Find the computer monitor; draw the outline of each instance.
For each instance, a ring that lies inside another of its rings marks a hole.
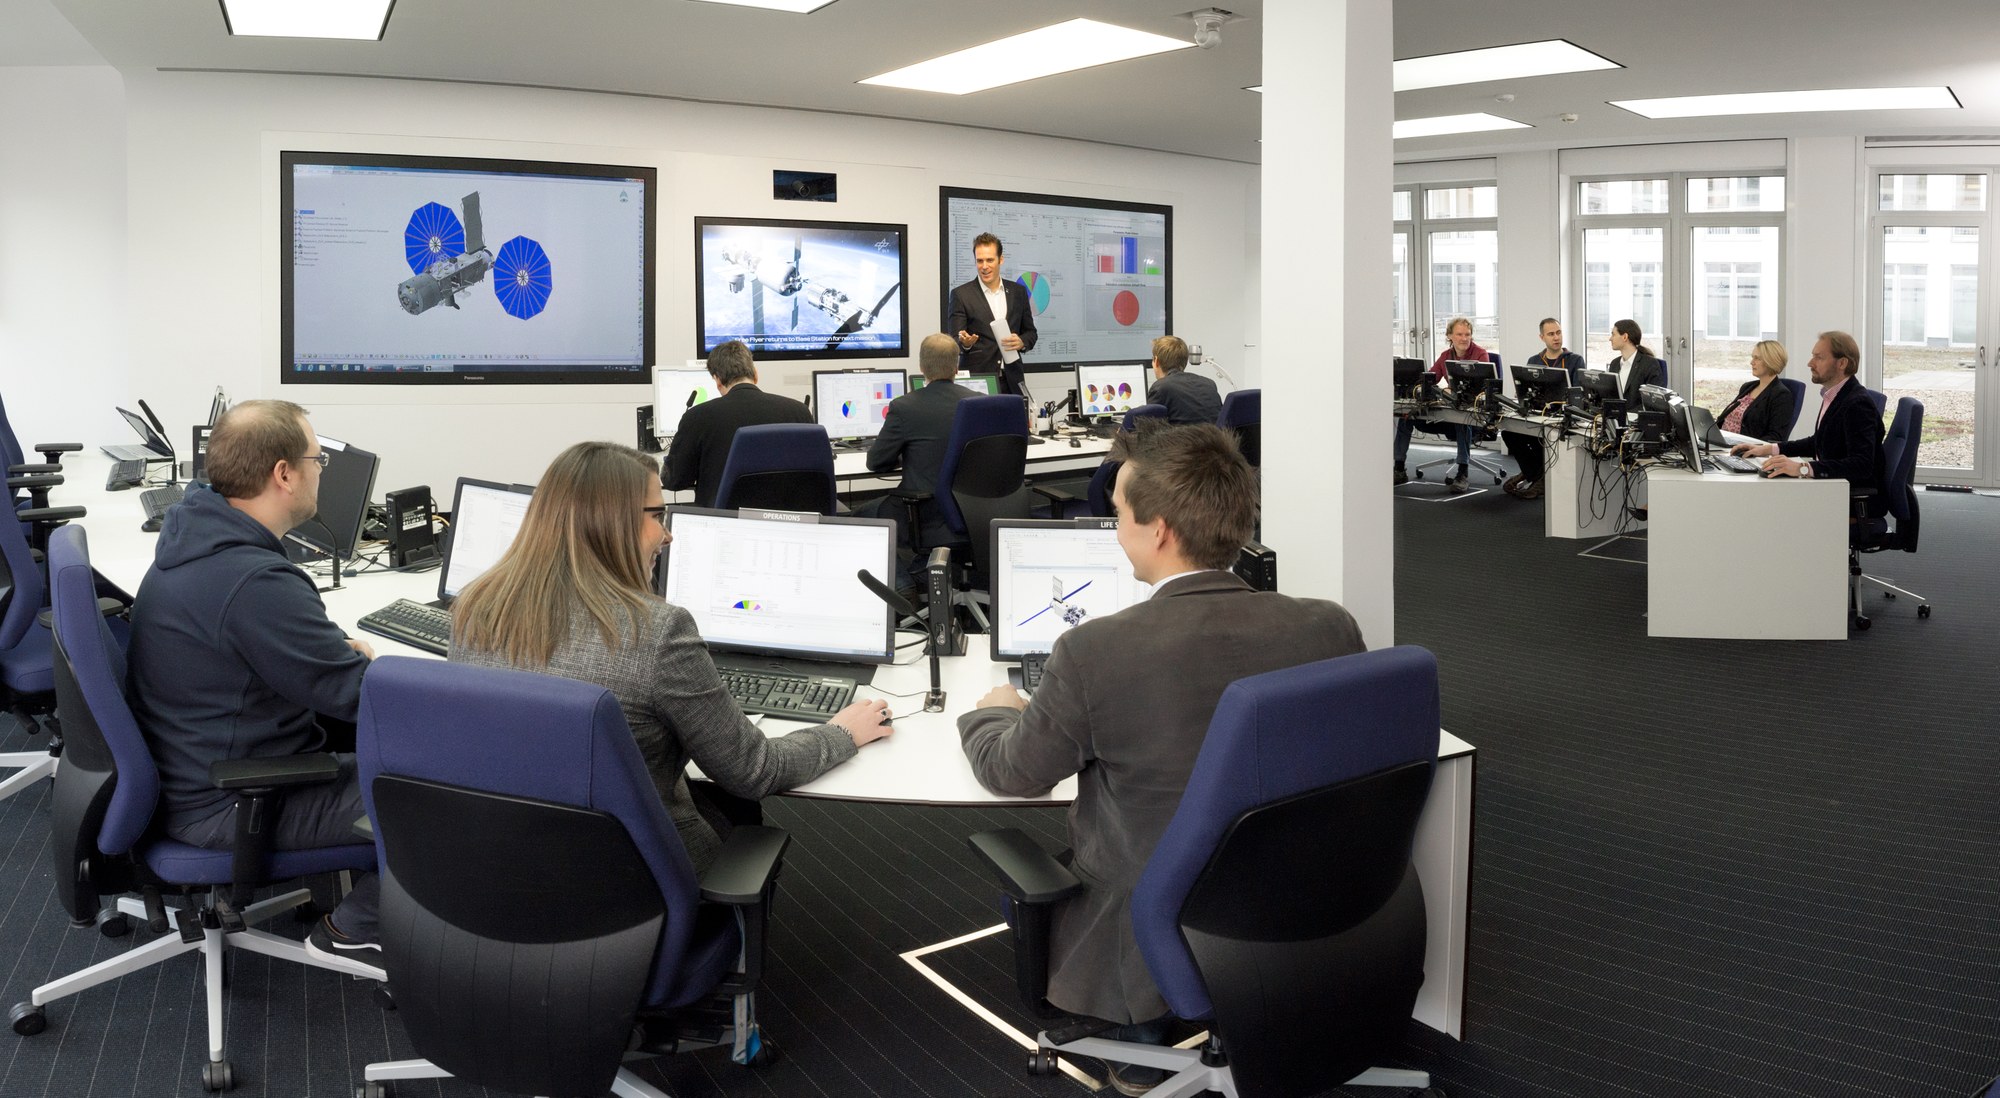
[[[889,403],[904,392],[908,383],[903,371],[895,369],[851,369],[813,372],[813,408],[817,421],[834,441],[868,439],[879,434]]]
[[[217,386],[212,401],[206,425],[212,428],[219,420],[222,414],[226,412],[230,405],[222,386]]]
[[[1394,393],[1397,398],[1407,398],[1416,395],[1416,390],[1420,387],[1427,372],[1422,359],[1397,357],[1392,359],[1392,370],[1394,381]]]
[[[672,506],[667,512],[671,539],[664,553],[662,593],[666,600],[690,612],[706,645],[719,650],[859,664],[888,664],[893,656],[893,620],[888,606],[856,578],[863,569],[888,584],[894,575],[895,527],[893,520]]]
[[[1495,364],[1489,361],[1459,360],[1447,360],[1445,364],[1447,377],[1455,402],[1461,406],[1470,406],[1478,396],[1488,392],[1499,394],[1499,376]]]
[[[1050,652],[1059,635],[1086,621],[1107,616],[1145,599],[1151,590],[1132,575],[1130,563],[1117,539],[1117,520],[1109,518],[1086,518],[1066,521],[997,519],[992,522],[992,565],[993,626],[990,632],[991,658],[996,661],[1018,661],[1028,654]]]
[[[1079,365],[1078,372],[1079,414],[1087,416],[1122,416],[1133,408],[1145,404],[1150,378],[1150,366],[1140,363],[1113,363],[1100,365]]]
[[[718,396],[716,383],[704,366],[691,365],[687,368],[660,368],[655,371],[654,432],[657,437],[666,438],[676,435],[681,418],[687,409]]]
[[[1598,407],[1612,406],[1616,410],[1623,410],[1622,393],[1619,375],[1609,371],[1586,369],[1579,376],[1578,386],[1582,391],[1586,404]]]
[[[532,498],[532,488],[460,477],[456,485],[451,515],[451,534],[439,579],[438,604],[446,607],[473,581],[490,569],[512,545]]]
[[[161,430],[155,428],[149,414],[144,418],[122,407],[114,408],[135,431],[143,441],[143,448],[152,452],[155,458],[163,460],[174,457],[174,451]]]
[[[1561,404],[1565,402],[1570,383],[1568,371],[1562,367],[1539,365],[1516,365],[1511,368],[1518,400],[1526,408],[1537,411],[1552,404]]]
[[[998,395],[1000,392],[998,375],[986,374],[973,375],[962,371],[954,380],[954,382],[978,395]],[[913,392],[924,387],[926,380],[921,373],[908,374],[908,388]]]
[[[288,532],[288,537],[322,553],[351,559],[361,538],[379,461],[376,454],[320,434],[318,443],[328,455],[328,462],[321,474],[318,495],[318,513]]]
[[[1669,451],[1678,454],[1688,469],[1698,473],[1702,471],[1698,437],[1686,402],[1673,390],[1661,386],[1642,385],[1639,392],[1640,407],[1645,411],[1664,415],[1667,425],[1666,447]]]

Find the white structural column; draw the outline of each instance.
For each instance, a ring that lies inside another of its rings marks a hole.
[[[1267,0],[1263,10],[1262,335],[1264,541],[1278,552],[1281,589],[1290,594],[1335,599],[1354,613],[1371,648],[1394,644],[1389,349],[1393,92],[1392,0]]]

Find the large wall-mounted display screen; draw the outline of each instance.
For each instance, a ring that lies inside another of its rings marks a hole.
[[[703,217],[695,221],[697,357],[704,357],[724,341],[743,340],[759,360],[900,357],[909,354],[906,251],[907,225],[741,218]]]
[[[972,242],[981,232],[991,232],[1003,242],[1002,277],[1019,283],[1028,291],[1039,341],[1028,357],[1029,365],[1150,361],[1152,339],[1172,331],[1172,206],[1062,196],[952,188],[940,188],[942,265],[941,320],[949,308],[949,290],[976,277]]]
[[[281,152],[281,381],[294,383],[649,383],[653,367],[656,169],[644,167],[403,155]]]

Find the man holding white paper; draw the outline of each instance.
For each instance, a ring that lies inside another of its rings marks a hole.
[[[960,351],[959,370],[975,373],[999,373],[1004,392],[1016,394],[1022,393],[1021,353],[1033,349],[1037,336],[1027,290],[1017,282],[1002,281],[999,271],[1003,252],[1002,242],[991,233],[981,233],[972,242],[977,278],[953,289],[946,330],[955,334]]]

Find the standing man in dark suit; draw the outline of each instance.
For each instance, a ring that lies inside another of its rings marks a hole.
[[[959,402],[974,394],[954,381],[959,356],[956,341],[942,332],[925,337],[919,347],[919,364],[926,385],[891,401],[881,428],[867,454],[867,467],[877,473],[902,465],[901,489],[911,494],[933,494]],[[922,544],[935,546],[950,540],[950,533],[934,500],[920,505]],[[878,506],[877,515],[898,519],[900,541],[909,545],[909,531],[902,529],[903,508],[893,495]]]
[[[1152,346],[1152,368],[1156,378],[1147,395],[1147,401],[1166,406],[1169,424],[1217,423],[1221,408],[1221,398],[1214,382],[1206,377],[1185,372],[1189,357],[1188,347],[1180,337],[1168,335],[1154,339]]]
[[[1664,371],[1660,362],[1644,344],[1642,331],[1634,320],[1622,319],[1614,323],[1609,339],[1610,347],[1620,355],[1605,366],[1606,370],[1624,375],[1623,397],[1628,407],[1637,409],[1640,388],[1646,384],[1664,385]]]
[[[1091,619],[1058,637],[1032,703],[1008,686],[994,689],[958,721],[965,752],[982,786],[1002,795],[1040,796],[1069,775],[1079,775],[1078,794],[1069,811],[1070,866],[1085,888],[1054,913],[1048,1000],[1065,1011],[1121,1024],[1115,1039],[1161,1042],[1169,1011],[1135,944],[1128,905],[1135,884],[1178,805],[1220,696],[1229,684],[1244,677],[1364,650],[1359,628],[1350,614],[1336,603],[1254,591],[1228,570],[1256,522],[1257,478],[1228,432],[1213,426],[1149,425],[1116,438],[1111,459],[1123,462],[1113,489],[1121,544],[1138,579],[1155,587],[1149,599],[1109,617]],[[1122,1064],[1112,1070],[1120,1093],[1134,1094],[1160,1077]]]
[[[960,353],[959,369],[973,373],[999,373],[1004,393],[1021,394],[1023,373],[1019,355],[1034,348],[1037,336],[1027,290],[1017,282],[1002,281],[999,271],[1003,252],[1001,240],[991,233],[980,233],[972,245],[978,278],[952,290],[946,331],[954,333]],[[996,341],[993,321],[1002,320],[1009,334]]]
[[[1840,330],[1820,333],[1808,364],[1812,381],[1821,387],[1816,426],[1812,435],[1773,443],[1735,445],[1731,452],[1744,456],[1771,458],[1763,466],[1764,475],[1811,478],[1842,477],[1858,489],[1871,489],[1876,493],[1863,504],[1869,517],[1880,517],[1886,509],[1882,416],[1857,378],[1860,350],[1854,336]]]
[[[669,450],[662,479],[666,491],[694,489],[696,506],[713,507],[735,433],[742,427],[779,423],[814,423],[812,414],[801,402],[759,390],[757,370],[749,348],[740,340],[730,340],[714,348],[707,361],[707,370],[718,386],[718,398],[687,408]]]

